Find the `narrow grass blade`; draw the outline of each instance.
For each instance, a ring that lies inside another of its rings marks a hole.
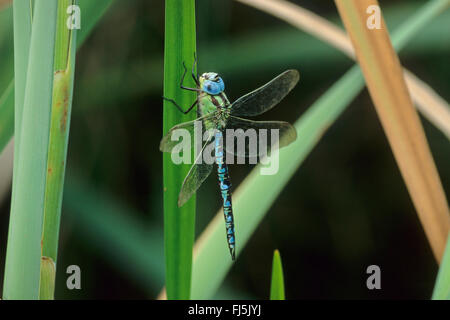
[[[354,50],[350,40],[344,31],[329,21],[317,15],[312,12],[290,2],[282,0],[277,1],[265,0],[237,0],[237,1],[261,10],[275,16],[304,31],[313,35],[338,49],[354,60],[355,58]],[[450,109],[447,102],[438,95],[434,90],[419,79],[408,70],[404,69],[406,82],[411,96],[417,108],[426,118],[446,135],[450,140]],[[406,39],[412,31],[413,35],[416,30],[424,27],[429,15],[433,15],[446,9],[450,4],[449,0],[429,2],[420,14],[416,14],[416,18],[410,27],[404,29],[403,34],[400,34],[398,43],[401,44],[402,39]]]
[[[364,74],[368,88],[378,115],[407,187],[435,256],[439,262],[442,258],[448,233],[450,228],[450,213],[444,191],[436,168],[418,115],[414,108],[403,77],[403,71],[392,45],[382,15],[380,18],[381,26],[379,30],[368,29],[366,9],[371,6],[378,6],[378,2],[374,0],[335,0],[339,12],[352,41],[360,65]]]
[[[260,175],[261,165],[256,166],[234,193],[234,202],[236,227],[236,236],[241,244],[237,251],[238,255],[255,229],[286,184],[310,152],[319,141],[329,126],[333,124],[339,116],[362,89],[364,85],[364,78],[358,66],[354,66],[323,95],[317,100],[295,124],[299,139],[287,147],[279,151],[279,166],[280,170],[277,175],[269,176]],[[208,299],[216,291],[230,267],[232,263],[221,258],[227,254],[226,244],[223,240],[223,220],[222,213],[220,210],[201,235],[195,245],[191,295],[192,299]],[[409,28],[408,19],[403,26],[394,32],[394,44],[407,34],[396,48],[400,50],[412,36],[413,32],[405,33],[402,28]],[[428,15],[424,22],[429,22],[441,11],[435,11],[433,15]],[[416,15],[410,18],[415,19]]]
[[[447,240],[446,249],[440,267],[433,293],[432,300],[450,300],[450,235]]]
[[[67,151],[72,103],[74,69],[76,50],[76,29],[71,30],[67,29],[67,8],[72,5],[76,5],[76,1],[72,0],[58,0],[57,26],[56,35],[52,103],[47,170],[42,238],[41,278],[40,283],[40,299],[53,299],[54,295],[47,282],[55,282],[59,230]],[[48,267],[51,264],[53,268]]]
[[[5,299],[38,299],[39,289],[42,223],[47,162],[48,142],[52,94],[53,62],[56,22],[57,1],[39,1],[35,5],[28,67],[26,81],[24,105],[23,110],[17,167],[14,171],[16,186],[13,191],[5,270],[4,290],[3,294]]]
[[[172,162],[170,154],[166,153],[163,156],[164,219],[164,232],[167,294],[169,299],[189,299],[190,291],[192,260],[192,250],[195,233],[195,196],[182,207],[178,208],[178,194],[184,179],[190,167],[189,165],[176,165]],[[190,71],[196,49],[195,0],[178,1],[174,0],[166,0],[164,68],[164,96],[173,99],[180,105],[187,109],[196,99],[196,92],[180,90],[180,81],[183,71],[183,60]],[[195,110],[186,116],[179,112],[175,106],[165,100],[163,115],[163,130],[165,134],[173,126],[183,121],[195,119]],[[188,75],[184,86],[195,87],[193,79]]]
[[[270,293],[270,300],[285,300],[284,278],[283,273],[281,258],[279,251],[275,250],[274,252],[272,270],[271,286]]]

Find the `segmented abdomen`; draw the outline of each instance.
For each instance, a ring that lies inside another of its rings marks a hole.
[[[234,261],[235,258],[235,238],[234,221],[232,208],[231,189],[230,191],[231,183],[227,166],[224,160],[223,146],[222,139],[223,141],[223,136],[221,131],[216,131],[215,136],[215,159],[217,166],[217,170],[220,188],[223,201],[223,209],[224,213],[227,237],[227,241],[231,256]]]

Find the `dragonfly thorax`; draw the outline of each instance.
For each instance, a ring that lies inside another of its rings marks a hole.
[[[198,97],[199,106],[198,111],[199,116],[203,116],[212,113],[217,113],[221,117],[226,117],[230,114],[230,109],[229,109],[231,105],[225,93],[223,92],[218,95],[211,95],[205,92],[201,92]]]

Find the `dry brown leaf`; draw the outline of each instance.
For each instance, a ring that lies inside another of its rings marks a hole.
[[[447,202],[419,117],[413,106],[403,75],[403,70],[390,40],[384,20],[380,17],[381,29],[368,29],[366,22],[367,16],[366,9],[370,6],[378,6],[378,2],[374,0],[335,0],[340,15],[349,34],[376,110],[418,214],[437,260],[440,261],[444,253],[447,236],[450,228],[450,216]]]

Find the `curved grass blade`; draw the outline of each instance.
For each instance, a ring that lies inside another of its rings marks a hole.
[[[275,250],[273,255],[272,274],[271,281],[270,296],[270,300],[285,300],[284,278],[282,265],[281,258],[279,251]]]

